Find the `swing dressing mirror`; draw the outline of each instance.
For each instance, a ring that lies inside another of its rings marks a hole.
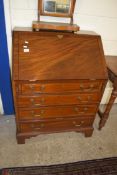
[[[76,1],[77,0],[38,0],[38,19],[37,21],[33,21],[33,26],[32,26],[34,31],[45,30],[63,31],[71,32],[75,32],[79,31],[80,27],[73,23],[73,17],[74,9]],[[51,22],[41,21],[41,16],[59,17],[70,18],[70,23],[65,23]]]
[[[69,17],[69,18],[73,16],[74,9],[75,3],[76,0],[39,0],[39,11],[40,15],[48,16],[63,17]]]

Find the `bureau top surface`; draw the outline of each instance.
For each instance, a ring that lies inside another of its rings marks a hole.
[[[52,32],[47,32],[42,31],[38,32],[34,32],[30,30],[22,29],[20,30],[18,29],[13,32],[13,80],[46,80],[81,79],[107,79],[107,73],[105,59],[102,45],[100,36],[95,33],[89,32],[82,32],[82,31],[77,34],[70,33]]]
[[[34,32],[32,28],[30,27],[15,27],[13,31],[16,32]],[[81,34],[94,35],[99,35],[97,33],[93,31],[81,30],[77,32],[74,33]],[[72,33],[70,32],[66,31],[68,32],[63,32],[66,33]],[[50,31],[51,34],[53,32],[51,31]],[[45,30],[48,31],[49,32],[49,30]],[[60,33],[59,30],[58,32]],[[56,32],[57,34],[57,31]],[[44,31],[44,33],[45,33],[45,32]],[[62,32],[61,31],[61,33],[62,33]]]

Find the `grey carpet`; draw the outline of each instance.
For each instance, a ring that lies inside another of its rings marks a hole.
[[[95,130],[94,131],[93,136],[89,138],[85,138],[83,134],[73,132],[44,135],[41,135],[37,137],[27,140],[25,145],[17,145],[15,134],[15,123],[14,116],[9,117],[7,116],[3,116],[5,117],[0,116],[0,167],[2,168],[7,167],[28,166],[57,164],[62,163],[74,162],[84,160],[103,158],[117,156],[117,105],[115,105],[112,110],[110,116],[109,120],[107,122],[105,127],[100,131],[96,128],[98,128],[99,117],[97,115],[94,125]]]

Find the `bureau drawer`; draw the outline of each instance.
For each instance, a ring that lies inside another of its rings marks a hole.
[[[19,96],[18,101],[18,106],[21,107],[37,107],[41,106],[56,105],[65,105],[82,104],[88,104],[95,103],[99,102],[100,98],[100,95],[97,93],[93,93],[95,94],[78,94],[56,95],[47,95],[33,96],[29,97],[31,96]]]
[[[92,106],[87,105],[85,106],[66,106],[50,107],[41,107],[34,109],[36,108],[31,109],[27,109],[21,108],[18,109],[19,113],[19,119],[22,120],[29,120],[29,119],[31,120],[44,119],[42,120],[46,119],[53,118],[58,121],[67,117],[78,116],[83,116],[84,118],[84,115],[88,117],[90,114],[90,116],[95,114],[97,109],[97,106],[96,105],[92,105]]]
[[[81,119],[80,117],[79,119],[73,118],[75,119],[61,121],[57,122],[59,121],[43,122],[39,122],[27,123],[23,123],[19,125],[20,127],[20,132],[47,132],[56,131],[54,132],[58,131],[71,130],[73,129],[74,130],[80,129],[84,127],[88,127],[92,125],[94,120],[93,118]]]
[[[80,81],[80,82],[64,83],[42,83],[44,84],[37,83],[33,83],[35,84],[29,83],[30,84],[26,83],[22,84],[22,82],[19,86],[19,92],[22,94],[31,94],[48,93],[59,93],[76,92],[95,92],[100,90],[102,86],[102,82],[100,81]]]

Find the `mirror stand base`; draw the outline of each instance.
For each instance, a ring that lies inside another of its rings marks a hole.
[[[34,31],[45,30],[50,30],[61,31],[76,32],[80,30],[80,27],[75,24],[62,23],[52,22],[48,22],[38,21],[34,21],[32,25],[32,27]]]

